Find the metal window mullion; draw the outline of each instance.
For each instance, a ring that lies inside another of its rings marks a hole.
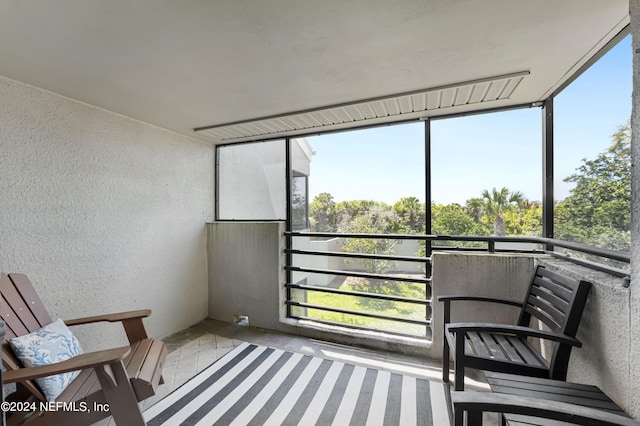
[[[542,188],[543,200],[543,215],[542,219],[543,233],[544,238],[554,238],[554,138],[554,130],[553,123],[554,119],[553,108],[553,98],[549,98],[543,102],[542,113],[542,123],[543,131],[542,138],[543,160],[542,168],[543,176]],[[546,249],[550,251],[554,249],[552,245],[547,245]]]
[[[217,221],[220,219],[219,201],[220,201],[220,184],[219,186],[220,178],[220,155],[219,153],[220,147],[216,145],[214,152],[214,168],[215,166],[214,175],[215,180],[214,185],[214,204],[215,202],[214,211],[214,220]]]
[[[427,118],[425,121],[424,135],[425,139],[425,235],[431,235],[432,231],[431,221],[432,219],[432,213],[431,209],[432,199],[431,160],[431,121]],[[431,239],[425,240],[426,250],[425,255],[427,259],[425,263],[427,278],[431,277],[431,266],[432,244]]]
[[[291,150],[290,146],[291,142],[290,138],[285,138],[285,148],[286,200],[286,223],[285,227],[287,232],[285,238],[285,245],[286,249],[292,249],[293,237],[289,234],[292,230],[292,193],[291,189],[292,177]],[[292,282],[293,272],[290,268],[292,264],[293,255],[287,251],[285,254],[285,266],[286,282]],[[291,317],[291,306],[288,302],[291,300],[292,294],[291,288],[285,288],[286,300],[285,299],[286,313],[286,317]]]

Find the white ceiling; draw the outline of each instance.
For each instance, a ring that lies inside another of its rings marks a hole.
[[[0,74],[71,98],[197,138],[217,142],[219,137],[203,132],[194,132],[194,128],[258,119],[460,84],[512,74],[526,74],[509,97],[479,104],[462,104],[420,112],[421,116],[434,115],[533,102],[543,100],[628,24],[628,0],[271,0],[55,0],[0,0]]]

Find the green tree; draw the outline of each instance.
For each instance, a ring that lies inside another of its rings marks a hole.
[[[467,215],[472,218],[473,222],[480,223],[483,216],[484,207],[484,203],[482,198],[472,198],[467,200],[464,208]]]
[[[619,126],[617,131],[612,137],[612,143],[607,149],[592,160],[583,159],[576,172],[563,180],[575,184],[568,197],[556,205],[554,212],[556,220],[555,234],[557,238],[566,239],[618,250],[628,250],[630,245],[629,233],[631,216],[630,210],[631,188],[631,158],[630,151],[631,131],[630,124]]]
[[[339,227],[339,232],[345,233],[368,234],[386,234],[392,232],[392,228],[399,220],[398,216],[391,207],[383,203],[375,203],[371,204],[365,203],[367,206],[366,210],[359,212],[348,220],[342,221]],[[397,240],[386,239],[348,238],[342,248],[343,251],[356,253],[375,254],[392,254]],[[363,264],[367,272],[374,273],[386,273],[394,263],[386,260],[370,259],[345,259],[345,263],[352,263],[357,262]],[[362,203],[357,206],[362,207]]]
[[[418,198],[414,197],[403,197],[394,204],[393,208],[395,212],[399,217],[400,221],[397,225],[395,231],[401,233],[419,233],[424,231],[426,214],[425,211],[425,204],[420,202]]]
[[[333,197],[330,193],[323,192],[316,196],[309,206],[310,226],[311,230],[317,232],[336,232],[337,228],[335,207],[336,207]]]
[[[524,199],[524,195],[518,191],[511,192],[505,187],[498,190],[494,187],[491,191],[487,190],[482,191],[483,212],[493,223],[494,236],[506,236],[506,229],[504,219],[504,215],[509,211],[519,208]]]
[[[539,236],[542,234],[542,207],[541,203],[535,201],[523,200],[518,209],[512,209],[506,212],[504,216],[505,227],[507,235],[516,235]]]
[[[383,203],[376,202],[369,200],[353,200],[349,201],[343,201],[336,204],[334,208],[337,232],[345,233],[349,227],[349,224],[356,218],[362,215],[366,215],[368,213],[372,206]],[[373,226],[371,232],[375,232],[375,229],[383,228],[380,226]]]
[[[357,201],[344,204],[339,228],[339,232],[363,234],[386,234],[393,233],[393,228],[399,223],[400,218],[392,208],[385,203]],[[398,244],[398,240],[383,238],[378,239],[358,238],[348,238],[343,246],[341,251],[357,253],[390,255],[394,253],[394,247]],[[363,265],[366,272],[372,273],[383,274],[393,268],[395,262],[383,259],[354,259],[346,258],[344,263],[358,263]],[[393,294],[396,286],[386,280],[370,279],[363,279],[358,282],[358,290],[378,294]],[[366,307],[378,310],[383,309],[389,309],[395,302],[371,299],[362,299],[359,303]]]
[[[432,208],[432,231],[434,234],[447,235],[472,235],[482,226],[478,223],[474,222],[473,218],[468,215],[463,207],[455,203],[448,205],[434,205]]]

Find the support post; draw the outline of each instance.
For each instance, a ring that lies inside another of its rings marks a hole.
[[[553,98],[549,98],[543,102],[542,111],[542,131],[543,157],[542,161],[543,179],[542,185],[543,203],[543,215],[542,219],[543,233],[543,237],[548,238],[554,238],[554,216],[553,212],[554,208],[554,135],[553,122],[554,118],[553,111]],[[547,245],[546,250],[553,250],[553,246]]]
[[[432,225],[431,227],[432,215],[431,207],[432,201],[432,192],[431,169],[431,121],[428,119],[424,119],[425,127],[424,131],[425,137],[425,234],[429,236],[432,232]],[[432,254],[432,240],[425,240],[426,256],[428,260],[426,262],[426,276],[428,279],[432,275],[430,258]]]
[[[292,193],[291,189],[292,179],[291,143],[291,138],[285,138],[285,153],[286,183],[286,231],[288,232],[292,231]],[[287,235],[285,241],[286,241],[285,246],[289,250],[293,248],[293,238],[289,235]],[[292,266],[292,255],[288,251],[285,256],[285,266]],[[287,268],[286,273],[286,283],[292,283],[293,272]],[[292,289],[286,286],[286,301],[290,301],[292,298]],[[287,318],[291,317],[292,311],[290,304],[286,304],[286,316]]]

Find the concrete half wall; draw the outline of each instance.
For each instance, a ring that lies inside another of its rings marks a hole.
[[[27,273],[53,317],[70,318],[124,310],[151,308],[154,314],[145,321],[150,335],[165,336],[204,319],[207,314],[206,222],[212,221],[214,200],[214,158],[212,146],[11,80],[0,78],[0,271]],[[77,330],[83,344],[89,349],[122,344],[124,337],[119,325],[108,325]]]
[[[283,246],[284,223],[280,222],[251,223],[247,222],[231,223],[220,222],[209,225],[209,241],[208,245],[210,264],[209,314],[210,318],[232,323],[236,315],[247,315],[252,326],[275,330],[282,329],[280,319],[284,314],[282,309],[284,274],[282,267],[284,263]]]

